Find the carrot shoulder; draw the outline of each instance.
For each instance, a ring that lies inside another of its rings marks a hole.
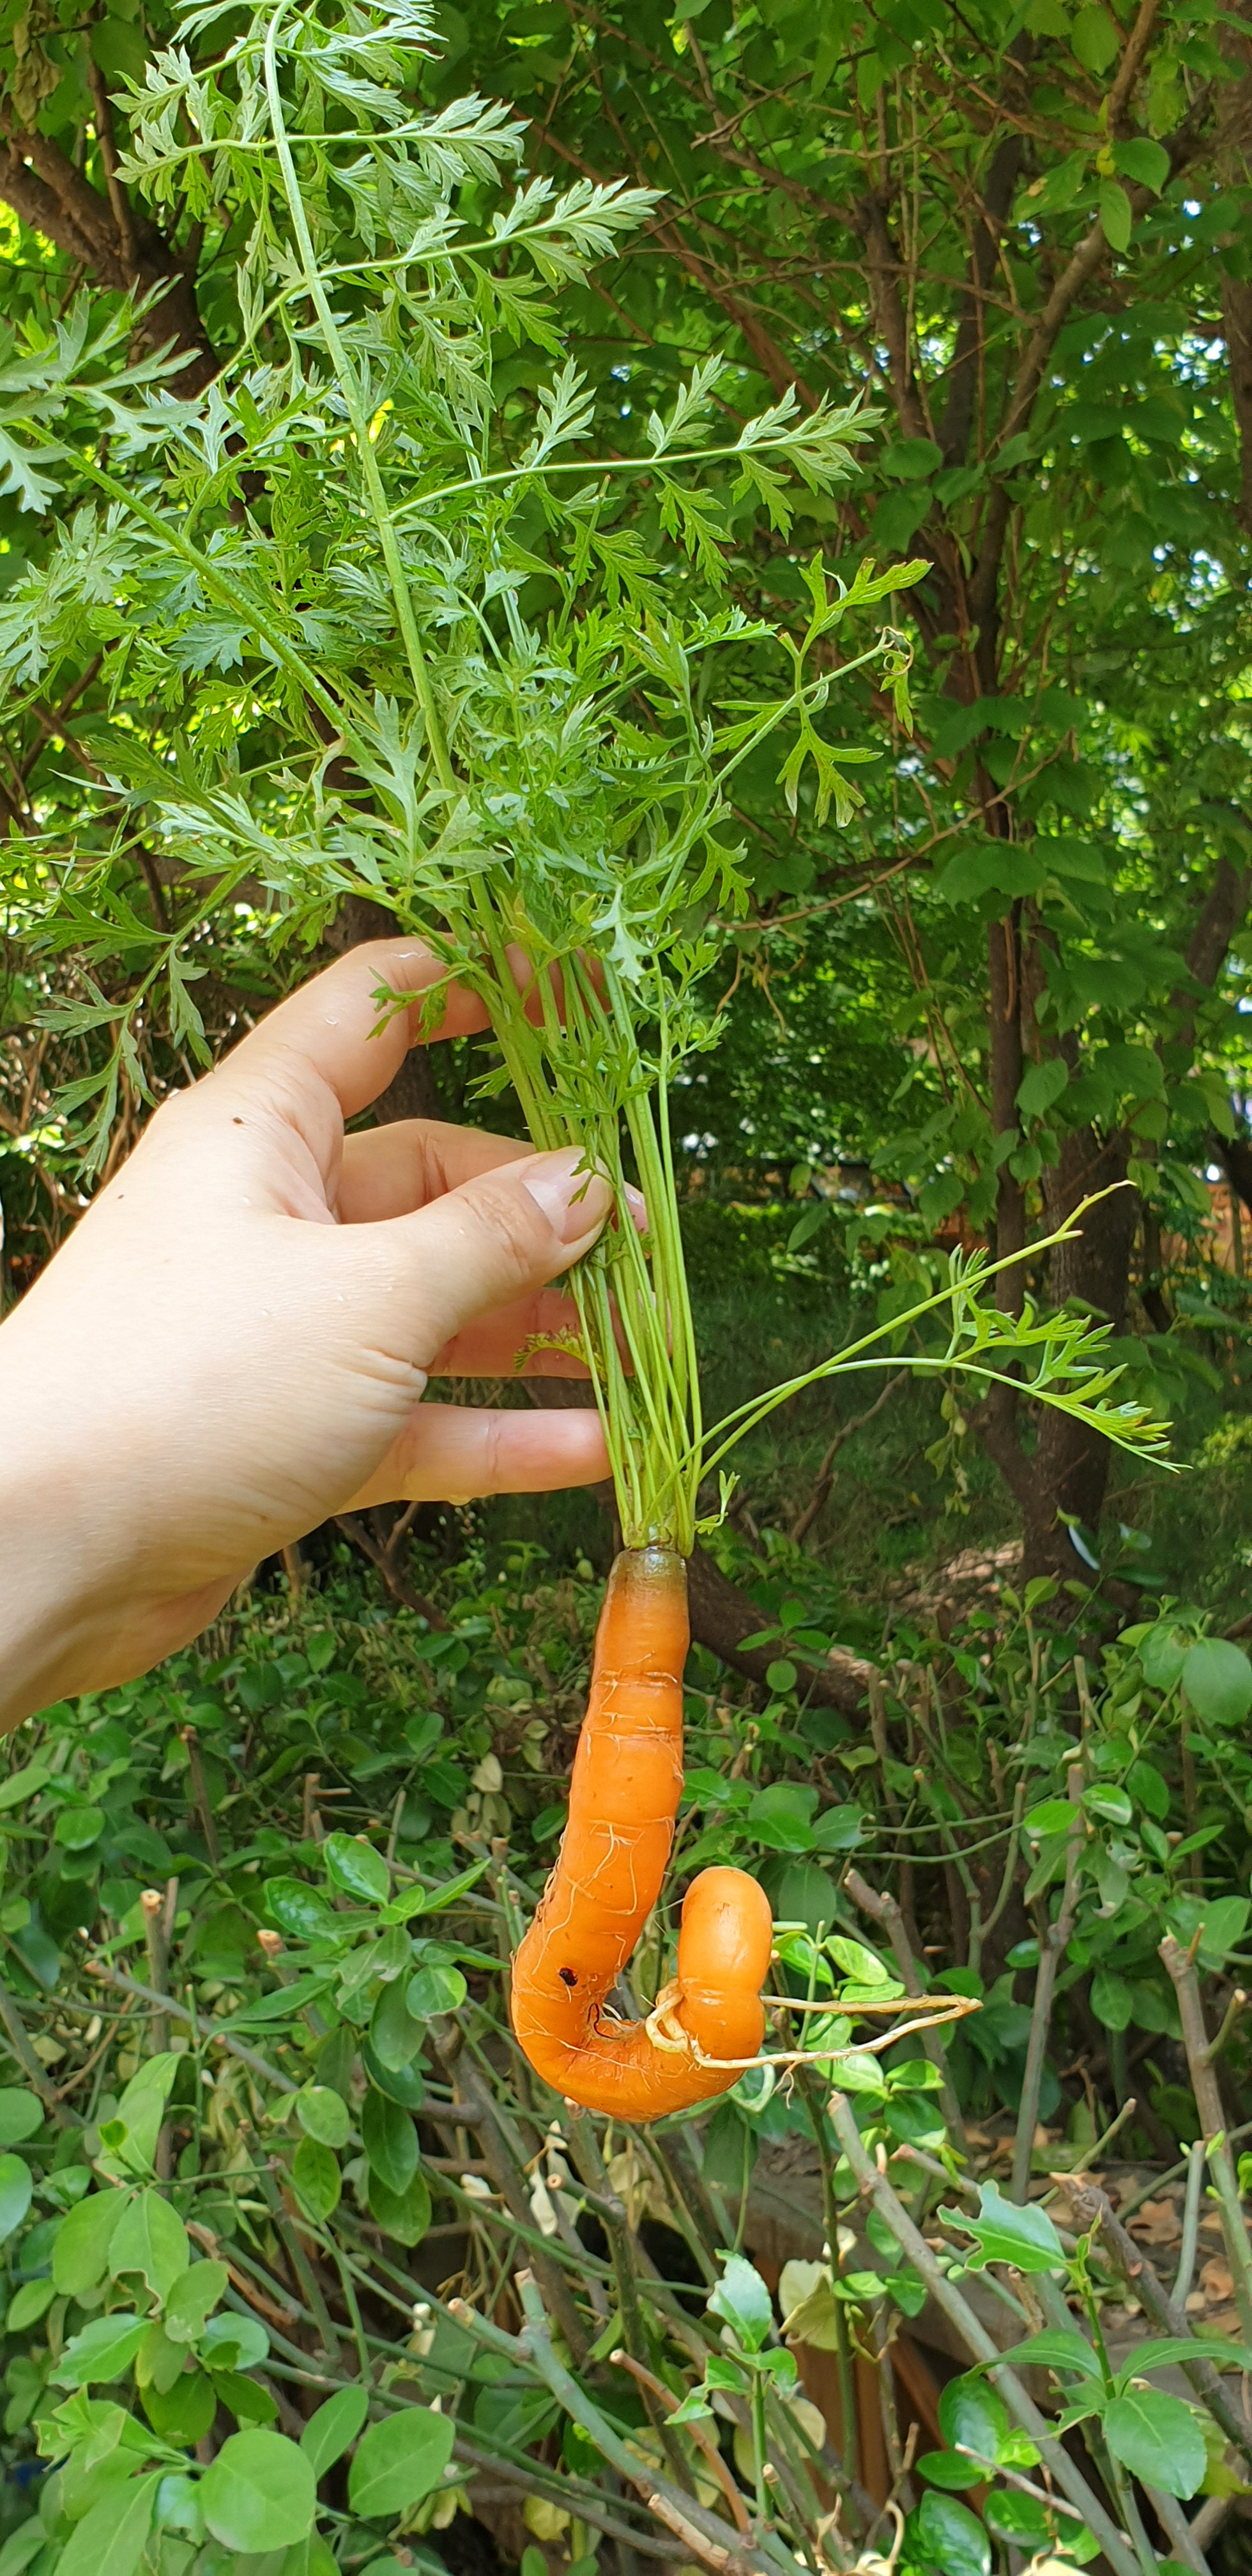
[[[571,1781],[568,1821],[555,1868],[512,1964],[511,2008],[514,2031],[529,2061],[545,2081],[582,2106],[631,2121],[653,2120],[723,2092],[737,2080],[737,2067],[705,2061],[751,2058],[760,2047],[765,2022],[760,1997],[772,1941],[771,1908],[758,1884],[737,1869],[710,1868],[695,1879],[683,1904],[676,1977],[646,2024],[616,2020],[605,2000],[628,1960],[663,1883],[682,1783],[683,1673],[689,1639],[685,1562],[673,1549],[624,1550],[612,1567],[598,1630],[591,1685]]]

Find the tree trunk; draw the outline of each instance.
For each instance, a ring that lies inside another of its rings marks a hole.
[[[441,1121],[447,1115],[428,1046],[419,1044],[410,1048],[392,1081],[373,1104],[373,1114],[381,1124],[413,1119]],[[393,915],[384,906],[359,896],[346,897],[326,943],[338,954],[367,941],[395,936],[400,928]]]
[[[1124,1129],[1102,1141],[1089,1126],[1065,1136],[1059,1165],[1049,1174],[1046,1209],[1049,1228],[1060,1223],[1093,1191],[1110,1191],[1084,1216],[1081,1232],[1052,1254],[1052,1285],[1057,1305],[1071,1301],[1110,1323],[1116,1335],[1125,1329],[1131,1255],[1138,1218],[1138,1194],[1125,1180],[1133,1141]],[[1036,1443],[1025,1481],[1024,1578],[1088,1579],[1090,1569],[1076,1551],[1061,1513],[1081,1522],[1090,1536],[1097,1531],[1104,1504],[1112,1452],[1102,1435],[1050,1408],[1041,1412]]]

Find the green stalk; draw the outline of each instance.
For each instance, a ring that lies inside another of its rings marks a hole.
[[[277,75],[277,34],[290,0],[278,0],[265,40],[264,69],[271,124],[288,207],[310,298],[316,311],[354,431],[363,478],[379,536],[415,692],[423,714],[431,756],[443,787],[453,789],[455,781],[418,633],[412,598],[370,433],[370,423],[356,370],[351,366],[326,295],[304,208],[297,170],[286,131]]]

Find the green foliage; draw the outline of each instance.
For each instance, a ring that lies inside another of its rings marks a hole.
[[[135,2571],[156,2545],[179,2576],[208,2576],[228,2556],[304,2551],[319,2576],[364,2545],[434,2535],[475,2464],[577,2514],[610,2511],[579,2388],[542,2377],[540,2342],[486,2346],[504,2244],[584,2302],[614,2271],[544,2227],[549,2210],[577,2221],[583,2140],[516,2092],[506,2036],[501,1959],[546,1867],[543,1825],[583,1686],[597,1587],[546,1569],[532,1549],[426,1572],[449,1627],[382,1611],[341,1562],[296,1599],[259,1592],[211,1641],[150,1680],[41,1720],[6,1848],[5,1924],[28,1918],[58,1952],[54,1993],[9,1955],[8,2004],[35,2037],[65,2029],[57,2079],[87,2067],[63,2126],[18,2072],[0,2091],[21,2182],[7,2246],[6,2444],[52,2464],[35,2527],[52,2576],[99,2557]],[[845,2354],[922,2317],[929,2286],[877,2207],[856,2236],[859,2181],[824,2111],[832,2081],[854,2113],[853,2142],[942,2252],[954,2295],[974,2276],[1060,2300],[1063,2321],[1015,2325],[1014,2366],[1050,2376],[1048,2407],[1123,2475],[1188,2499],[1208,2473],[1203,2395],[1167,2375],[1248,2357],[1231,2334],[1139,2332],[1109,2360],[1124,2290],[1097,2241],[1067,2238],[1048,2176],[1078,2158],[1059,2079],[1089,2012],[1107,2033],[1107,2061],[1086,2057],[1109,2120],[1119,2031],[1147,2039],[1149,2102],[1167,2100],[1151,2069],[1175,2043],[1174,1990],[1156,1951],[1163,1925],[1196,1948],[1212,2028],[1246,1931],[1252,1763],[1220,1709],[1203,1716],[1184,1677],[1205,1625],[1179,1602],[1080,1670],[1021,1613],[995,1643],[977,1623],[943,1645],[906,1630],[884,1674],[885,1769],[852,1723],[806,1702],[806,1680],[831,1640],[814,1599],[772,1597],[763,1578],[760,1619],[788,1637],[764,1708],[696,1687],[680,1851],[685,1872],[723,1855],[763,1870],[781,1918],[769,2054],[801,2070],[754,2069],[712,2116],[613,2166],[612,2189],[627,2196],[656,2173],[652,2215],[691,2228],[661,2179],[695,2151],[705,2191],[731,2197],[701,2234],[708,2306],[699,2324],[648,2274],[637,2282],[653,2363],[664,2362],[677,2444],[728,2434],[747,2509],[777,2515],[767,2464],[812,2459],[794,2346]],[[970,2368],[943,2392],[939,2447],[922,2452],[905,2538],[918,2567],[1019,2545],[1081,2563],[1086,2541],[1048,2497],[1042,2454],[992,2369]],[[943,1893],[945,1856],[969,1869],[990,1836],[995,1878],[1053,1919],[1079,1835],[1042,2098],[1049,2127],[1023,2203],[999,2162],[970,2166],[949,2109],[1012,2139],[1037,1974],[1036,1950],[988,1917],[959,1941]],[[752,2162],[785,2141],[826,2157],[839,2259],[791,2262],[775,2303],[753,2257]],[[857,1819],[856,1867],[872,1884],[908,1849],[932,1998],[981,2004],[929,2043],[889,2037],[910,2006],[894,1961],[839,1882],[847,1814]],[[445,2152],[463,2053],[488,2093],[466,2124],[536,2157],[514,2216]],[[177,1877],[166,2048],[152,2049],[142,1884]],[[580,2384],[605,2439],[641,2420],[613,2354],[624,2327],[610,2312]],[[468,2308],[454,2310],[427,2286],[426,2231],[456,2222],[466,2228]],[[180,1729],[195,1710],[205,1787],[232,1840],[216,1858],[187,1794]],[[673,1911],[632,1973],[644,2006],[668,1976]],[[104,1822],[83,1856],[57,1836],[58,1816],[89,1804]],[[411,2027],[394,2074],[374,2044],[391,1997]],[[320,1843],[309,1831],[303,1781],[316,1771],[335,1825]],[[787,1904],[788,1871],[821,1878],[812,1925]],[[1222,2067],[1240,2118],[1249,2077],[1239,2046]],[[316,2201],[309,2150],[333,2168],[337,2189]],[[429,2016],[408,2010],[418,1977],[438,1979]],[[544,1709],[538,1770],[522,1758],[537,1707]],[[931,1730],[930,1668],[947,1715],[941,1741]],[[1084,1794],[1059,1795],[1078,1753]],[[1179,1751],[1185,1690],[1192,1786]],[[88,2034],[111,2011],[103,2052]]]

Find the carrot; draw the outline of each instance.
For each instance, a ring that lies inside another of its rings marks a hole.
[[[655,1545],[619,1553],[611,1571],[598,1628],[590,1692],[572,1774],[568,1820],[555,1868],[512,1964],[511,2007],[514,2032],[531,2065],[547,2083],[582,2106],[631,2121],[653,2120],[729,2089],[739,2068],[705,2061],[751,2058],[761,2046],[765,2019],[759,1996],[773,1943],[770,1905],[758,1883],[736,1869],[710,1868],[695,1878],[683,1904],[675,1979],[646,2023],[623,2023],[605,2005],[657,1897],[668,1861],[682,1780],[682,1681],[689,1636],[685,1561],[676,1550]]]

